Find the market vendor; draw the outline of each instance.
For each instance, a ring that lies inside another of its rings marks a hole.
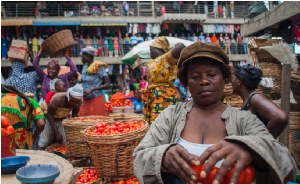
[[[196,183],[197,179],[196,172],[191,168],[189,164],[199,166],[206,163],[199,175],[203,178],[207,177],[213,167],[215,166],[220,168],[214,179],[214,183],[221,183],[222,179],[230,167],[234,164],[234,171],[230,183],[237,184],[239,177],[245,166],[251,164],[255,170],[255,178],[257,184],[266,184],[285,183],[288,181],[293,181],[296,174],[297,165],[285,146],[275,140],[258,118],[249,111],[239,111],[227,104],[221,102],[225,81],[231,77],[231,73],[228,65],[229,61],[228,57],[219,45],[197,42],[182,50],[180,58],[178,62],[178,77],[182,85],[188,88],[194,100],[186,102],[181,102],[176,105],[171,105],[162,112],[152,124],[146,135],[134,151],[133,157],[134,161],[134,173],[140,183],[163,183],[167,184]]]
[[[160,113],[166,108],[170,105],[173,105],[177,103],[182,99],[178,90],[174,85],[174,82],[177,77],[177,62],[181,51],[185,46],[181,43],[176,44],[175,47],[169,50],[169,43],[165,36],[161,36],[163,37],[158,37],[155,41],[151,43],[150,48],[150,55],[153,60],[148,64],[147,75],[148,83],[148,87],[144,90],[142,90],[143,96],[143,113],[146,117],[146,120],[151,124]]]
[[[267,128],[274,138],[277,138],[284,130],[288,123],[288,119],[287,114],[267,97],[267,96],[260,92],[256,91],[261,80],[262,79],[263,71],[260,69],[248,64],[248,65],[239,66],[234,69],[233,79],[232,82],[233,94],[236,94],[242,97],[243,101],[243,106],[241,110],[249,110],[261,120]]]
[[[61,144],[66,142],[65,132],[63,127],[62,122],[65,118],[69,116],[71,111],[72,111],[72,117],[78,117],[78,114],[81,103],[81,100],[83,96],[83,91],[82,86],[78,85],[73,86],[75,87],[69,88],[67,92],[63,92],[57,93],[52,97],[49,104],[47,104],[48,109],[47,114],[45,114],[46,119],[47,123],[43,132],[41,133],[40,138],[38,145],[38,149],[40,150],[44,150],[47,146],[49,146],[52,133],[55,135],[56,141],[57,143]]]
[[[84,65],[82,71],[81,82],[83,87],[84,93],[84,99],[82,105],[80,109],[79,116],[83,116],[98,115],[106,116],[105,100],[102,91],[106,89],[110,89],[111,83],[108,75],[105,70],[108,66],[104,63],[100,61],[94,61],[94,57],[97,53],[97,50],[91,47],[86,48],[82,49],[82,61]]]
[[[46,75],[41,67],[40,68],[39,62],[42,55],[43,49],[41,45],[40,48],[38,55],[34,58],[33,63],[34,70],[35,70],[42,82],[42,86],[41,89],[44,100],[47,94],[50,90],[55,90],[55,89],[54,85],[57,80],[61,80],[65,82],[66,84],[66,91],[68,90],[69,86],[69,82],[68,80],[72,78],[76,73],[77,72],[77,68],[73,61],[72,61],[68,55],[68,53],[69,49],[65,49],[67,50],[65,56],[67,60],[67,63],[70,67],[70,72],[64,74],[58,75],[60,70],[60,66],[58,62],[53,60],[48,63],[47,68],[47,73]]]
[[[23,93],[13,86],[7,85],[2,85],[1,88],[2,93],[1,94],[1,115],[7,117],[9,121],[12,125],[16,132],[15,139],[17,149],[26,149],[33,150],[33,144],[38,138],[41,133],[44,129],[45,125],[45,118],[43,113],[40,107],[36,101],[32,98],[28,97]],[[34,121],[36,128],[33,133],[33,128],[31,122]]]

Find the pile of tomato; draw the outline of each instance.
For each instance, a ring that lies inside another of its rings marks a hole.
[[[53,151],[57,151],[63,153],[64,155],[67,151],[68,153],[68,147],[58,147],[60,148],[56,148],[52,150],[49,150],[49,152]]]
[[[118,92],[117,92],[116,94],[112,95],[111,99],[123,99],[127,97],[122,93]]]
[[[200,177],[200,174],[205,164],[202,165],[198,167],[193,165],[191,165],[191,166],[193,170],[197,173],[197,178],[199,179],[196,181],[204,184],[212,184],[217,173],[219,169],[218,167],[214,167],[206,178],[204,179]],[[251,184],[255,179],[255,171],[253,167],[249,165],[247,166],[246,166],[242,172],[238,181],[238,184]],[[232,166],[227,172],[223,179],[220,183],[223,184],[230,184],[230,180],[233,174],[234,170],[234,166]]]
[[[4,117],[6,116],[1,116],[1,136],[4,136],[9,135],[15,132],[15,130],[11,124],[9,122],[8,118]]]
[[[126,180],[122,180],[117,182],[110,183],[113,184],[139,184],[139,183],[136,178],[131,178],[133,179],[129,179],[125,181]]]
[[[145,123],[141,121],[142,122],[134,121],[129,121],[125,124],[124,124],[120,122],[116,122],[115,124],[109,126],[104,122],[99,123],[101,124],[96,125],[96,127],[94,131],[89,130],[86,130],[86,133],[90,135],[105,136],[115,135],[119,135],[130,132],[135,131],[145,126]]]
[[[134,97],[134,95],[133,91],[129,91],[131,92],[127,95],[125,96],[128,97]]]
[[[124,106],[133,106],[133,105],[130,100],[126,100]]]
[[[112,105],[110,101],[108,101],[105,103],[106,111],[112,111]]]
[[[100,178],[97,175],[95,170],[89,169],[85,169],[87,170],[84,170],[82,174],[78,177],[77,182],[76,184],[83,183],[89,183],[97,180]]]

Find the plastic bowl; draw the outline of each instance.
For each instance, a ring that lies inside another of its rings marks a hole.
[[[22,183],[36,183],[40,184],[45,183],[53,183],[55,179],[59,176],[60,172],[60,171],[59,167],[51,164],[35,164],[33,165],[29,165],[21,168],[17,170],[16,174],[16,178]]]
[[[1,173],[4,174],[11,174],[16,173],[17,170],[22,167],[26,166],[27,163],[30,159],[30,157],[26,156],[13,156],[11,157],[1,158]]]
[[[131,102],[132,103],[137,100],[136,99],[135,97],[126,97],[126,100],[130,100]]]

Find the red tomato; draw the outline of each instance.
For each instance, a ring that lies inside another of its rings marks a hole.
[[[8,126],[6,129],[8,135],[14,133],[15,131],[15,130],[12,126]]]
[[[228,170],[223,179],[224,180],[226,184],[229,183],[232,176],[234,172],[234,166],[230,166],[232,167]],[[244,182],[245,173],[243,170],[238,181],[238,184],[243,184]]]
[[[96,129],[92,132],[97,133],[99,131]]]
[[[244,183],[242,184],[252,184],[250,183],[254,182],[255,178],[255,172],[254,168],[250,165],[249,165],[245,167],[243,171],[244,171],[245,175],[244,178]]]
[[[1,136],[3,136],[7,135],[7,133],[6,129],[2,128],[1,129]]]
[[[203,183],[206,181],[204,179],[200,177],[200,174],[205,164],[202,165],[198,167],[199,166],[190,165],[193,170],[197,173],[197,182]]]
[[[8,118],[4,117],[6,116],[1,116],[1,128],[7,128],[5,127],[9,126],[9,122]]]
[[[115,125],[118,126],[122,124],[120,122],[116,122]]]

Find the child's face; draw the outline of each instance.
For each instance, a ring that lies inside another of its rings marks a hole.
[[[65,92],[65,83],[58,85],[55,90],[57,91],[55,92]]]
[[[76,85],[77,81],[78,80],[74,77],[73,76],[70,80],[69,78],[69,83],[70,87],[72,87]]]

